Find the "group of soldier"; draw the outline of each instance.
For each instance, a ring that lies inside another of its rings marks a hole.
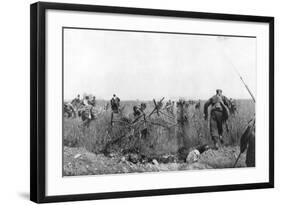
[[[64,113],[67,114],[67,117],[73,117],[75,118],[77,114],[80,116],[83,122],[82,126],[84,127],[88,127],[90,123],[91,120],[95,118],[94,112],[93,109],[94,108],[96,104],[96,100],[95,96],[93,96],[85,95],[82,99],[79,94],[70,102],[64,103]]]
[[[225,123],[227,130],[228,128],[227,123],[230,113],[236,111],[236,107],[232,99],[229,99],[223,95],[221,89],[217,89],[216,94],[209,99],[205,102],[203,111],[205,120],[209,120],[210,135],[213,141],[213,149],[219,149],[224,143],[223,133],[224,129],[223,128]],[[64,106],[66,106],[75,113],[76,113],[74,106],[78,107],[78,115],[81,116],[84,126],[89,126],[90,121],[95,118],[92,108],[96,105],[96,101],[95,96],[90,97],[86,95],[82,100],[79,95],[69,103]],[[255,119],[252,119],[248,124],[245,131],[241,137],[240,142],[240,152],[243,153],[247,148],[246,162],[247,166],[255,166]],[[114,94],[110,101],[110,104],[112,112],[112,119],[113,115],[120,112],[120,98]],[[146,103],[140,103],[142,104],[133,106],[133,116],[136,118],[143,114],[146,108]],[[173,115],[173,113],[175,102],[170,100],[166,102],[164,108]],[[196,109],[200,108],[200,101],[195,105]]]

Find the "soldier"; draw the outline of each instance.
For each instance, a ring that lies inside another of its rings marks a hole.
[[[229,108],[230,114],[236,115],[234,114],[238,113],[236,101],[234,99],[230,98],[229,100],[229,104],[230,106]]]
[[[84,106],[88,106],[90,104],[89,101],[89,96],[86,95],[83,100],[83,104]]]
[[[89,104],[95,107],[96,103],[96,97],[94,95],[91,100],[88,101]]]
[[[107,102],[104,106],[104,110],[107,111],[109,107],[109,103]]]
[[[68,103],[64,103],[64,113],[66,113],[68,117],[68,118],[72,116],[74,119],[76,117],[76,113],[74,108],[72,104],[69,102]]]
[[[75,99],[76,101],[80,102],[81,101],[80,96],[80,95],[79,93]]]
[[[199,100],[195,105],[195,109],[199,110],[201,106],[201,101]]]
[[[240,142],[240,153],[244,153],[247,148],[246,159],[246,163],[247,167],[254,167],[255,165],[255,119],[254,119],[249,122],[247,127],[245,131],[241,137]]]
[[[112,109],[111,118],[111,125],[113,125],[113,117],[114,113],[117,114],[119,113],[120,109],[119,110],[120,104],[120,98],[118,98],[114,93],[113,96],[111,100],[110,99],[111,111]]]
[[[118,113],[119,111],[120,102],[120,98],[119,98],[114,94],[113,93],[113,97],[110,102],[111,104],[111,108],[114,113]]]
[[[72,101],[72,103],[79,103],[81,101],[80,96],[78,93],[77,97],[75,97]]]
[[[172,105],[172,101],[170,100],[169,99],[166,103],[165,107],[166,109],[170,107]]]
[[[82,123],[82,127],[89,127],[91,121],[95,119],[95,113],[94,115],[93,105],[91,103],[89,96],[86,95],[83,100],[83,102],[82,102],[84,106],[82,107],[78,110],[78,114],[81,118],[83,122]]]
[[[170,100],[166,102],[165,108],[167,111],[168,112],[172,114],[173,114],[173,110],[174,102],[173,102]]]
[[[216,93],[216,94],[207,101],[204,106],[204,117],[206,121],[208,118],[208,108],[211,104],[210,119],[210,132],[212,139],[213,140],[215,149],[218,149],[218,143],[220,139],[221,145],[223,142],[223,137],[222,139],[223,129],[223,125],[224,123],[227,119],[229,115],[228,104],[228,99],[224,96],[222,94],[222,90],[218,89],[217,88]]]
[[[82,101],[79,94],[78,93],[77,97],[74,98],[71,102],[72,106],[77,110],[81,104]]]
[[[133,111],[134,117],[137,117],[141,115],[142,114],[144,114],[144,110],[146,109],[146,104],[145,103],[141,103],[141,105],[139,106],[133,106]]]

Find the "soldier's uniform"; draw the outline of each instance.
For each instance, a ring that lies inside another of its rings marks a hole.
[[[139,116],[143,113],[146,108],[146,104],[145,103],[141,103],[141,105],[139,106],[133,106],[133,113],[134,117],[138,117]]]
[[[93,106],[94,105],[90,104],[90,100],[88,96],[85,96],[85,97],[82,102],[83,103],[83,107],[79,108],[78,113],[78,114],[81,118],[83,122],[82,125],[84,127],[89,127],[89,125],[91,121],[91,120],[95,119],[94,110],[93,111]]]
[[[223,129],[223,125],[224,123],[227,119],[229,115],[228,106],[228,100],[225,96],[221,95],[215,95],[209,99],[205,104],[204,107],[204,111],[205,117],[207,120],[208,112],[208,107],[211,106],[210,117],[210,134],[214,142],[216,147],[219,140],[220,139],[222,140]]]
[[[118,113],[119,112],[120,100],[118,97],[113,97],[110,102],[111,104],[111,108],[114,113]]]
[[[76,117],[76,113],[74,108],[72,104],[73,103],[67,102],[69,103],[64,104],[64,109],[65,111],[68,115],[68,117],[72,117],[70,116]]]
[[[120,111],[119,106],[120,108],[120,98],[119,98],[114,94],[112,99],[110,101],[112,113],[111,111],[111,125],[113,125],[113,118],[114,114],[118,114]]]
[[[64,111],[67,115],[69,117],[73,116],[74,118],[76,115],[75,111],[71,103],[67,102],[69,103],[64,103]]]
[[[94,107],[96,106],[96,99],[94,95],[91,100],[90,98],[88,101],[88,105],[89,104]]]
[[[246,163],[247,167],[254,167],[255,165],[255,120],[252,120],[248,125],[246,129],[241,137],[240,142],[240,152],[243,153],[247,148],[246,159]]]

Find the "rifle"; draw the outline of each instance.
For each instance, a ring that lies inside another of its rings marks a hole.
[[[242,153],[241,150],[233,166],[234,169]]]
[[[251,91],[247,85],[238,71],[234,65],[233,66],[233,67],[240,79],[245,87],[252,98],[252,99],[255,104],[255,98]]]
[[[254,103],[255,103],[255,98],[253,94],[247,85],[238,71],[236,67],[232,61],[230,60],[226,54],[226,52],[222,52],[222,53],[225,57],[231,66],[235,71],[236,73],[239,77],[246,89],[250,95]],[[223,47],[221,45],[221,50],[224,51],[225,51]]]

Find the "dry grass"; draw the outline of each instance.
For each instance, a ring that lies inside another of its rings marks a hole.
[[[80,128],[81,120],[80,118],[64,118],[64,145],[74,147],[83,147],[87,150],[94,153],[106,152],[123,152],[127,150],[132,150],[147,155],[155,155],[175,153],[182,147],[190,148],[200,144],[208,144],[212,143],[209,135],[208,122],[203,119],[203,103],[201,103],[200,109],[195,109],[195,105],[191,105],[184,109],[187,120],[184,124],[183,131],[179,126],[175,126],[169,129],[156,125],[148,124],[147,129],[148,131],[146,136],[141,135],[140,131],[138,131],[143,129],[131,129],[124,123],[116,122],[112,127],[110,124],[110,119],[111,111],[106,111],[100,114],[97,119],[91,122],[89,128]],[[247,123],[254,115],[254,104],[249,100],[237,100],[238,114],[231,116],[228,123],[229,125],[229,132],[225,132],[225,145],[237,145],[241,135]],[[122,102],[125,107],[121,115],[115,117],[115,119],[122,119],[120,118],[132,119],[132,107],[140,102],[135,101],[131,101],[129,102]],[[163,124],[166,122],[171,120],[164,116],[153,115],[153,121]],[[147,113],[153,109],[153,102],[147,102]],[[96,106],[102,107],[105,102],[101,102]],[[175,116],[175,123],[177,117]]]

